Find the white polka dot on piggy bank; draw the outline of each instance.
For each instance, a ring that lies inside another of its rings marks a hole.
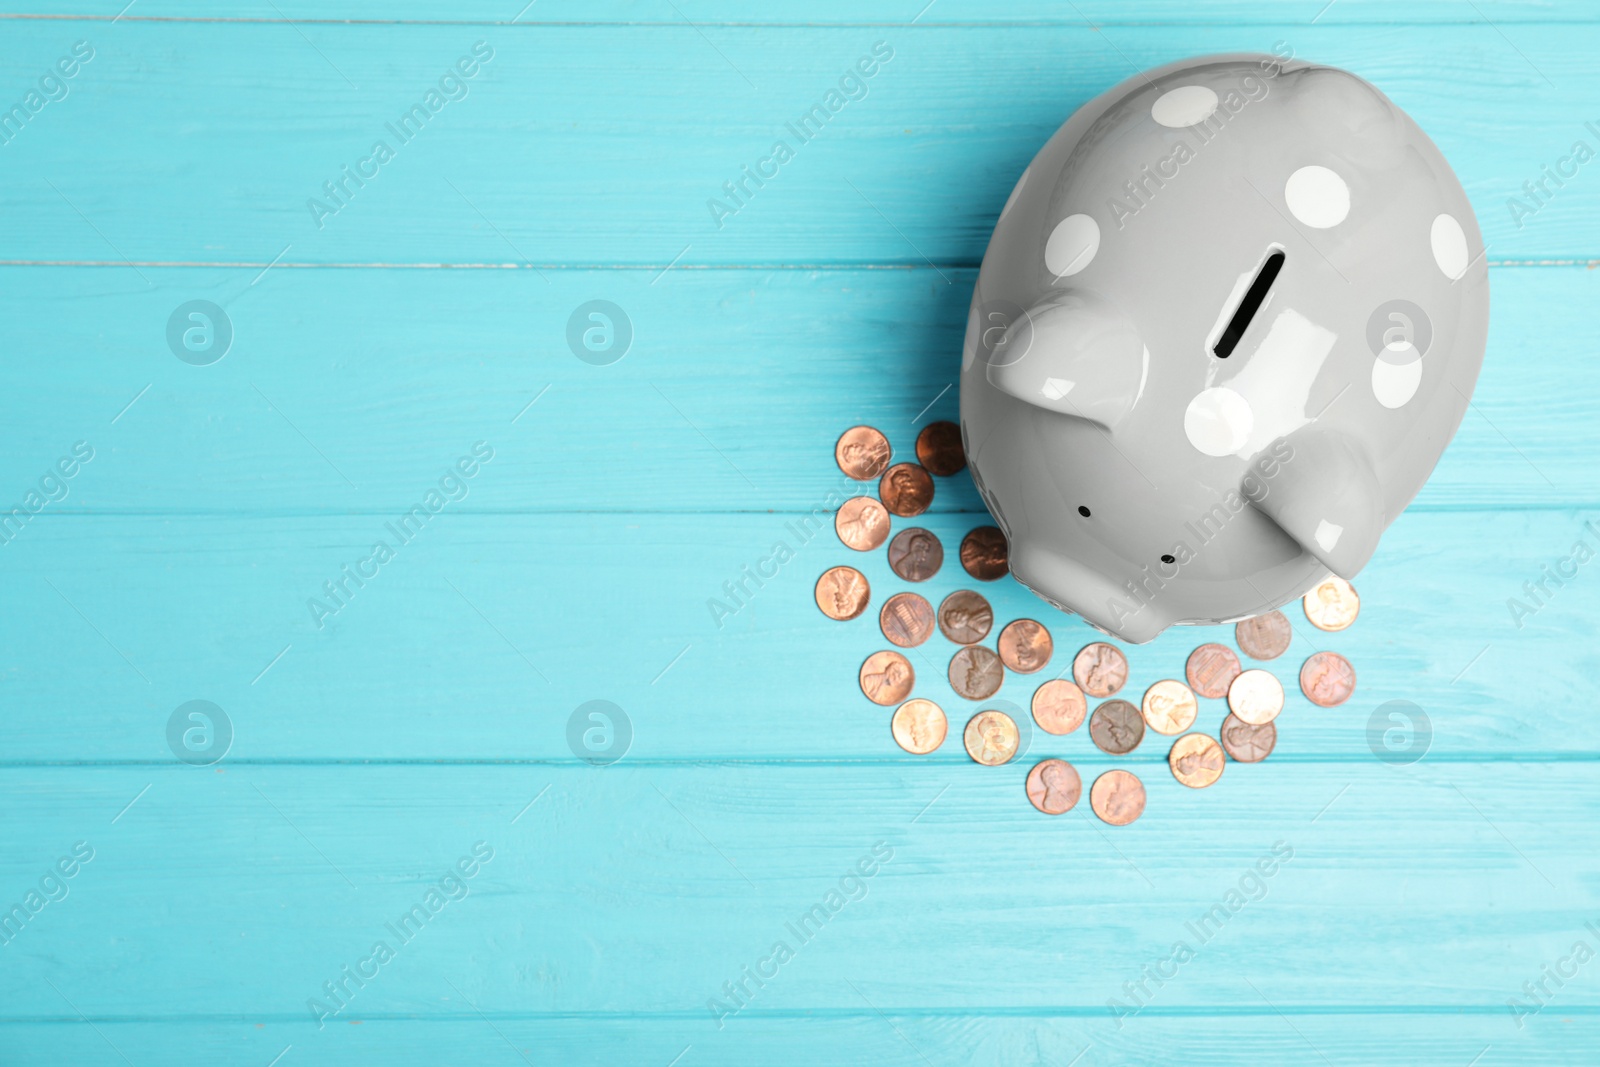
[[[1379,90],[1348,72],[1265,55],[1233,55],[1187,60],[1138,75],[1078,109],[1026,167],[998,219],[973,295],[962,359],[961,416],[973,478],[1009,541],[1012,572],[1044,599],[1125,640],[1145,642],[1172,624],[1217,624],[1255,615],[1298,598],[1330,572],[1351,579],[1376,551],[1381,534],[1424,484],[1463,416],[1484,356],[1489,288],[1480,231],[1456,175],[1427,136]]]

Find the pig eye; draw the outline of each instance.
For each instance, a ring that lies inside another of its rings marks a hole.
[[[1214,346],[1214,354],[1219,358],[1226,358],[1231,354],[1266,298],[1285,261],[1285,252],[1277,249],[1268,256],[1241,300],[1234,314]]]
[[[1085,506],[1079,506],[1077,510],[1080,515],[1085,518],[1090,517],[1090,509]]]
[[[1161,563],[1169,565],[1175,563],[1175,557],[1170,554],[1164,554],[1160,557]]]

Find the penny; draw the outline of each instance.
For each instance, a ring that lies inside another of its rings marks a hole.
[[[866,578],[858,571],[846,565],[827,570],[819,579],[815,589],[815,599],[820,610],[831,619],[844,621],[856,618],[866,609],[870,599],[870,588]]]
[[[1053,652],[1053,642],[1045,627],[1032,619],[1019,619],[1006,626],[1002,631],[998,640],[998,650],[1006,668],[1021,674],[1034,673],[1043,668],[1049,661]]]
[[[1034,807],[1044,814],[1059,815],[1072,809],[1081,797],[1081,778],[1071,764],[1059,759],[1047,759],[1035,765],[1029,772],[1026,782],[1027,796]]]
[[[888,551],[889,563],[895,574],[907,581],[918,582],[924,581],[936,574],[943,564],[943,547],[936,536],[926,529],[913,527],[900,531],[890,543]]]
[[[1133,773],[1119,769],[1105,772],[1096,780],[1091,788],[1091,805],[1095,813],[1102,821],[1115,826],[1125,826],[1136,820],[1145,808],[1145,791],[1142,783]]]
[[[1196,718],[1198,707],[1194,693],[1183,683],[1171,679],[1158,681],[1150,686],[1143,696],[1141,708],[1144,719],[1151,728],[1162,734],[1173,735],[1179,734],[1190,727]]]
[[[1258,762],[1266,758],[1276,745],[1276,723],[1270,722],[1258,725],[1249,724],[1230,713],[1224,721],[1220,733],[1222,743],[1228,754],[1236,761],[1246,763]]]
[[[965,728],[963,737],[965,748],[973,760],[985,766],[997,766],[1005,763],[1014,757],[1019,746],[1019,733],[1015,722],[1004,712],[989,710],[980,712],[971,718]]]
[[[976,528],[967,534],[960,547],[960,557],[963,568],[974,578],[981,581],[995,581],[1009,573],[1007,543],[1003,533],[997,527],[985,526]]]
[[[857,551],[869,551],[882,545],[887,538],[891,526],[887,510],[875,499],[863,496],[849,499],[837,510],[835,517],[835,527],[840,540],[848,547]]]
[[[890,651],[880,651],[869,656],[860,669],[859,676],[860,687],[869,700],[883,706],[898,704],[906,699],[912,690],[915,681],[913,668],[907,659],[899,653]]]
[[[1095,642],[1086,646],[1077,653],[1073,665],[1073,676],[1077,683],[1088,695],[1098,698],[1110,697],[1123,686],[1127,677],[1128,666],[1125,656],[1114,646],[1101,642]]]
[[[886,601],[880,611],[880,627],[885,637],[892,643],[901,647],[914,647],[923,643],[931,636],[934,628],[934,614],[929,602],[916,593],[899,593]]]
[[[1034,693],[1031,704],[1031,709],[1034,720],[1043,731],[1055,735],[1064,735],[1075,731],[1082,723],[1086,715],[1087,705],[1083,692],[1077,685],[1064,679],[1054,679],[1043,684]]]
[[[1336,576],[1329,576],[1303,596],[1303,608],[1308,620],[1319,629],[1332,632],[1340,631],[1351,625],[1358,615],[1360,603],[1358,594],[1348,582]]]
[[[1090,718],[1089,729],[1091,740],[1101,750],[1113,755],[1124,755],[1135,749],[1142,740],[1146,727],[1139,709],[1127,701],[1117,699],[1105,702],[1098,707]]]
[[[1343,656],[1332,652],[1318,652],[1307,659],[1300,672],[1300,685],[1303,693],[1315,704],[1324,708],[1343,704],[1355,690],[1356,678],[1353,667]]]
[[[919,464],[901,463],[889,468],[880,479],[879,488],[880,499],[890,512],[901,517],[913,517],[926,511],[933,499],[934,487],[931,477]]]
[[[928,425],[919,433],[916,443],[916,453],[919,462],[933,475],[948,476],[956,474],[966,466],[966,459],[962,445],[960,428],[957,424],[947,421],[938,421]]]
[[[1254,660],[1272,660],[1288,649],[1291,637],[1291,628],[1287,618],[1281,611],[1274,610],[1240,622],[1236,626],[1235,637],[1240,649]]]
[[[835,455],[839,468],[850,478],[860,481],[870,481],[879,477],[888,465],[891,452],[887,439],[877,430],[868,426],[856,426],[844,432],[836,443]]]
[[[985,700],[998,691],[1003,681],[1004,672],[1000,659],[995,652],[982,646],[975,645],[959,649],[952,658],[948,668],[948,679],[953,689],[960,695],[969,700]]]
[[[1191,788],[1205,788],[1216,782],[1222,775],[1226,761],[1222,746],[1207,734],[1191,733],[1178,738],[1170,750],[1168,760],[1174,777],[1182,784]]]
[[[1270,722],[1278,716],[1284,706],[1284,693],[1280,682],[1269,671],[1258,669],[1245,670],[1236,677],[1230,686],[1227,697],[1230,709],[1234,715],[1247,724],[1258,726]]]
[[[938,749],[945,739],[947,732],[947,721],[943,710],[936,704],[929,700],[918,698],[903,703],[895,712],[891,721],[892,734],[896,742],[906,751],[913,754],[928,754]]]
[[[982,641],[989,634],[993,620],[992,608],[985,598],[975,592],[967,590],[958,590],[945,598],[938,609],[938,625],[945,637],[958,644],[975,644]]]
[[[1240,662],[1232,650],[1221,644],[1209,643],[1200,646],[1191,653],[1186,664],[1186,677],[1191,688],[1201,696],[1213,699],[1225,697],[1232,681],[1241,671]]]

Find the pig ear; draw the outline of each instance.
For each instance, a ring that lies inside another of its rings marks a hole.
[[[1352,438],[1338,431],[1310,424],[1292,433],[1261,454],[1277,462],[1277,469],[1267,476],[1259,459],[1241,490],[1253,507],[1273,520],[1298,544],[1337,575],[1347,579],[1354,577],[1373,554],[1385,524],[1384,504],[1377,478],[1364,451]]]
[[[1131,409],[1143,386],[1150,356],[1135,326],[1110,304],[1088,292],[1068,291],[1055,294],[1022,314],[1008,327],[1002,343],[994,347],[986,369],[986,378],[995,388],[1027,403],[1114,429]]]

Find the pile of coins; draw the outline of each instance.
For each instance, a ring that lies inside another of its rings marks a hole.
[[[1097,640],[1078,650],[1068,671],[1036,688],[1030,710],[1036,726],[1055,737],[1073,733],[1087,720],[1090,741],[1103,752],[1117,757],[1135,751],[1149,731],[1175,737],[1167,765],[1179,783],[1198,790],[1219,781],[1228,760],[1251,764],[1265,759],[1276,746],[1276,720],[1284,706],[1284,687],[1270,670],[1244,667],[1232,649],[1219,643],[1202,644],[1187,657],[1184,681],[1164,678],[1148,686],[1138,704],[1116,697],[1129,679],[1128,659],[1116,645]],[[945,549],[933,532],[913,525],[890,537],[892,517],[915,518],[932,504],[935,476],[949,477],[966,467],[958,426],[948,421],[926,425],[916,440],[917,463],[892,463],[889,441],[874,427],[856,426],[840,436],[834,454],[841,471],[857,481],[878,481],[878,497],[856,496],[836,511],[835,529],[843,545],[864,553],[887,545],[889,569],[906,582],[925,582],[942,568]],[[962,588],[945,597],[936,611],[918,592],[898,592],[883,602],[878,619],[884,638],[898,648],[917,648],[937,630],[957,647],[946,674],[953,692],[966,700],[985,701],[1000,690],[1006,673],[1035,674],[1053,659],[1054,641],[1045,626],[1031,618],[1016,619],[1002,628],[992,649],[983,644],[994,628],[994,609],[979,592]],[[945,742],[949,724],[938,702],[912,695],[917,678],[909,658],[896,650],[870,654],[858,671],[861,691],[873,704],[896,707],[890,722],[894,742],[911,754],[931,754]],[[970,759],[983,766],[1007,765],[1021,748],[1019,727],[1005,711],[988,709],[973,714],[961,736]],[[1075,767],[1054,757],[1033,765],[1024,785],[1029,802],[1046,815],[1064,815],[1081,799],[1082,783]],[[1090,788],[1091,808],[1101,820],[1116,827],[1131,824],[1145,809],[1144,783],[1130,771],[1115,768],[1100,775]],[[1354,693],[1355,673],[1348,660],[1334,652],[1318,651],[1303,662],[1298,681],[1305,696],[1320,708],[1341,705]],[[832,620],[861,617],[872,600],[868,580],[858,569],[840,565],[824,572],[815,588],[816,605]],[[1347,581],[1331,575],[1305,595],[1302,608],[1311,624],[1326,633],[1346,630],[1359,614],[1359,597]],[[1009,573],[1006,539],[996,527],[982,526],[965,535],[958,555],[964,571],[976,581],[995,581]],[[1236,624],[1235,641],[1250,660],[1268,662],[1289,648],[1293,628],[1283,612],[1274,610]],[[1199,715],[1199,698],[1225,700],[1229,709],[1216,738],[1190,730]],[[1089,697],[1102,702],[1090,714]]]

